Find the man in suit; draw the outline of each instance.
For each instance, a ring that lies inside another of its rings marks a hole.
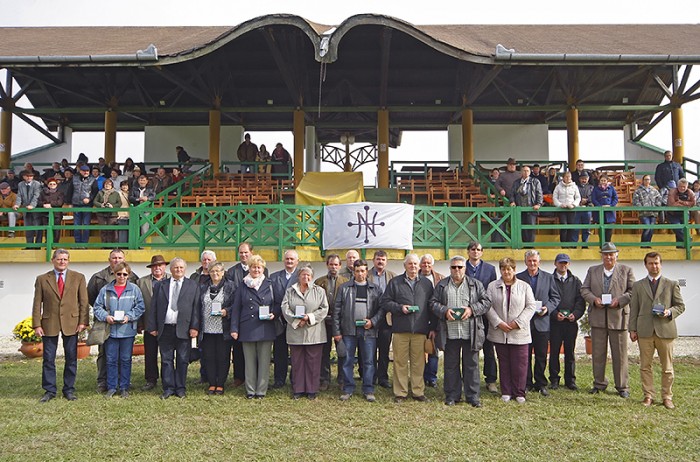
[[[42,186],[40,182],[34,180],[34,173],[30,170],[24,170],[21,174],[23,181],[19,184],[15,202],[13,209],[16,210],[21,207],[30,210],[34,209],[38,206],[39,197],[42,191]],[[41,214],[35,213],[24,213],[24,222],[25,226],[37,226],[41,225]],[[43,232],[40,230],[26,230],[26,243],[41,243],[43,239]]]
[[[591,331],[594,384],[589,392],[594,395],[607,389],[608,381],[605,375],[608,341],[611,349],[615,386],[621,398],[629,398],[627,336],[629,309],[632,287],[635,281],[632,269],[625,265],[617,263],[618,251],[613,243],[608,242],[601,247],[602,263],[589,268],[581,289],[581,294],[588,305],[588,314]]]
[[[490,283],[496,280],[496,271],[494,266],[482,260],[483,254],[483,247],[479,242],[473,241],[468,244],[468,258],[465,274],[470,277],[479,280],[486,290]],[[485,338],[482,350],[484,359],[483,368],[483,373],[488,391],[494,394],[498,394],[499,390],[496,384],[497,378],[497,366],[495,352],[493,343],[486,338],[488,334],[489,326],[489,322],[484,322],[484,332]]]
[[[560,301],[560,296],[552,274],[540,270],[540,253],[536,250],[527,250],[525,255],[526,270],[516,275],[517,278],[529,284],[532,288],[535,299],[541,307],[538,307],[530,322],[530,326],[532,341],[529,347],[528,357],[527,388],[540,392],[542,396],[549,396],[545,374],[547,362],[547,352],[550,330],[550,317],[557,308]],[[533,371],[532,355],[534,351],[535,358]]]
[[[321,287],[326,291],[329,307],[329,313],[326,318],[326,323],[327,341],[323,349],[321,361],[320,391],[324,391],[328,389],[331,377],[330,356],[333,339],[333,315],[335,308],[335,304],[336,296],[341,285],[349,281],[349,279],[339,274],[341,267],[341,263],[340,256],[336,254],[329,254],[326,258],[326,265],[328,270],[327,275],[319,278],[314,282],[317,286]],[[343,376],[343,367],[345,359],[345,346],[339,347],[342,342],[336,340],[336,349],[338,360],[338,369],[337,380],[340,385],[345,383]]]
[[[144,315],[139,319],[139,329],[144,330],[145,325],[145,321],[148,317],[150,312],[154,286],[159,282],[170,277],[170,274],[166,272],[167,263],[162,255],[154,255],[151,259],[151,263],[145,267],[150,268],[150,274],[138,279],[136,283],[141,290],[143,296],[145,307]],[[156,336],[151,335],[148,331],[144,331],[144,351],[145,378],[146,382],[142,389],[144,392],[155,388],[159,376],[158,359],[158,340]]]
[[[85,329],[89,324],[89,309],[85,278],[83,274],[68,269],[70,256],[68,250],[56,249],[52,257],[53,270],[36,278],[32,315],[32,324],[35,332],[43,341],[42,388],[46,391],[39,402],[44,403],[54,398],[57,392],[55,360],[59,333],[61,333],[65,355],[63,395],[69,401],[75,400],[75,382],[77,370],[77,334]]]
[[[298,281],[298,273],[297,269],[299,261],[298,253],[294,250],[286,250],[283,257],[284,263],[284,269],[273,273],[270,277],[272,284],[274,304],[277,309],[281,311],[281,303],[284,297],[286,290]],[[289,349],[286,338],[286,324],[283,320],[284,318],[280,316],[279,321],[282,327],[281,332],[276,337],[273,350],[274,356],[274,379],[273,388],[280,388],[284,386],[286,382],[289,359]]]
[[[655,395],[652,366],[654,351],[658,353],[662,370],[662,403],[668,409],[674,409],[672,387],[674,379],[673,360],[673,343],[677,335],[676,318],[686,310],[681,294],[679,283],[661,276],[662,258],[658,252],[650,252],[645,255],[644,262],[649,276],[634,283],[632,290],[630,305],[629,333],[632,342],[638,341],[640,353],[640,372],[644,397],[642,402],[645,407],[651,406]]]
[[[389,359],[389,355],[392,339],[392,326],[389,324],[390,314],[378,323],[377,328],[378,333],[377,338],[377,360],[375,364],[375,377],[374,382],[379,384],[382,388],[391,388],[392,384],[389,381],[388,373]],[[397,275],[393,272],[386,269],[388,255],[384,250],[379,250],[374,253],[373,262],[373,266],[370,270],[368,276],[368,280],[373,284],[379,287],[383,294],[390,280]],[[388,314],[388,310],[383,310]]]
[[[191,342],[191,338],[197,338],[200,327],[200,319],[201,307],[199,284],[185,277],[186,263],[182,258],[174,258],[170,264],[171,278],[163,280],[155,285],[149,315],[146,321],[146,330],[158,338],[161,360],[161,365],[163,392],[160,399],[166,399],[173,395],[184,399],[186,395],[186,380]]]
[[[438,345],[433,354],[428,354],[424,371],[424,381],[426,386],[433,388],[437,388],[437,378],[439,358],[438,357],[438,348],[443,349],[445,345]],[[425,254],[421,257],[420,264],[420,277],[426,278],[430,280],[434,288],[445,276],[434,270],[434,257],[430,254]]]

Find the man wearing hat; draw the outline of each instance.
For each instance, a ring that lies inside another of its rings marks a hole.
[[[145,305],[145,310],[144,314],[139,321],[139,330],[144,330],[145,325],[145,321],[150,312],[154,286],[159,282],[169,278],[170,274],[166,272],[167,262],[161,254],[152,256],[150,264],[145,266],[150,269],[150,274],[139,278],[136,283],[141,290]],[[143,331],[145,356],[144,355],[145,374],[145,384],[141,389],[145,391],[155,389],[159,375],[158,358],[158,337],[151,335],[149,332]]]
[[[582,207],[588,207],[592,206],[591,198],[594,186],[589,183],[589,175],[587,171],[583,170],[579,175],[577,182],[581,198],[579,206]],[[589,226],[590,226],[592,215],[590,211],[577,211],[574,214],[574,223],[586,225],[586,227],[580,229],[581,238],[581,242],[588,242],[590,234]],[[575,241],[578,241],[579,230],[573,230],[574,236],[571,238]]]
[[[78,174],[73,177],[73,193],[70,199],[73,207],[92,207],[93,202],[98,191],[95,177],[90,175],[90,167],[84,164],[79,167]],[[90,225],[91,219],[91,211],[74,211],[73,214],[75,227],[74,236],[76,243],[87,243],[89,239],[90,230],[82,227]]]
[[[17,197],[16,193],[12,192],[10,184],[3,181],[0,185],[0,208],[4,208],[9,209],[14,207]],[[16,224],[18,213],[16,212],[0,212],[0,219],[6,215],[10,229],[8,232],[8,237],[14,237],[14,228]]]
[[[585,308],[585,302],[580,292],[582,284],[579,278],[572,274],[569,269],[570,263],[570,256],[563,253],[556,255],[555,262],[554,280],[560,296],[559,306],[552,313],[550,320],[550,345],[549,368],[550,388],[554,390],[560,387],[560,371],[559,352],[563,342],[564,348],[564,382],[566,387],[571,390],[577,390],[575,371],[575,356],[574,352],[578,330],[578,320],[583,316]]]
[[[617,263],[618,250],[613,243],[607,242],[601,248],[602,264],[590,267],[581,288],[581,294],[588,305],[589,323],[591,327],[592,359],[594,382],[589,392],[594,395],[607,389],[608,381],[605,375],[608,341],[610,346],[615,386],[619,395],[623,398],[629,398],[627,339],[627,333],[629,318],[629,304],[633,285],[635,281],[632,269],[628,266]]]
[[[26,170],[21,173],[23,181],[19,186],[17,195],[13,209],[16,210],[21,207],[30,210],[35,209],[39,203],[39,197],[42,191],[42,187],[40,182],[34,180],[34,173],[30,170]],[[41,243],[43,239],[43,232],[40,230],[26,230],[26,242],[31,244],[34,243]],[[24,214],[24,222],[25,226],[41,226],[41,221],[40,214],[29,212]]]

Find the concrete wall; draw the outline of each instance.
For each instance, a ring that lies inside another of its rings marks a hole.
[[[2,284],[0,291],[0,335],[10,335],[15,324],[25,317],[31,315],[34,281],[38,274],[51,270],[51,264],[13,263],[15,264],[0,264],[0,280]],[[667,277],[678,280],[685,279],[689,284],[681,289],[687,309],[678,320],[679,335],[690,336],[700,336],[700,311],[693,309],[700,299],[700,285],[691,283],[696,280],[696,272],[700,272],[700,266],[697,262],[670,261],[663,264],[663,274]],[[106,266],[106,261],[104,264],[86,263],[74,263],[69,267],[86,275],[86,279]],[[583,280],[591,262],[572,262],[571,271]],[[637,279],[647,276],[641,261],[628,262],[620,261],[631,266]],[[438,261],[435,266],[436,271],[449,275],[449,261]],[[133,264],[133,270],[140,276],[148,274],[149,270],[145,267],[145,263]],[[401,261],[391,260],[387,268],[398,273],[403,272]],[[313,262],[316,278],[325,274],[325,265],[321,262]],[[282,269],[281,262],[268,262],[268,269],[272,272]],[[544,261],[541,266],[542,271],[554,271],[553,261]],[[188,276],[200,265],[195,262],[190,262],[187,271]],[[525,270],[525,265],[519,261],[516,268],[518,272]],[[226,262],[228,268],[233,262]]]
[[[60,161],[65,157],[71,163],[72,153],[72,129],[68,127],[64,127],[64,143],[57,145],[51,145],[47,148],[19,156],[13,156],[11,160],[13,164],[19,163],[23,164],[27,162],[39,164],[45,164]],[[14,168],[17,173],[21,170],[21,166]],[[50,142],[49,138],[45,138],[46,142]],[[42,173],[41,168],[35,167]]]
[[[175,146],[183,146],[191,157],[196,158],[208,159],[209,153],[209,128],[205,126],[154,126],[145,128],[145,161],[150,162],[165,162],[172,163],[177,161]],[[220,161],[238,161],[236,154],[238,147],[243,139],[244,129],[240,126],[221,126]]]
[[[474,138],[475,160],[480,161],[495,159],[506,159],[511,156],[519,160],[542,160],[549,159],[549,152],[548,127],[545,123],[540,125],[474,125]],[[448,130],[448,155],[450,160],[462,160],[462,138],[461,125],[449,125]]]

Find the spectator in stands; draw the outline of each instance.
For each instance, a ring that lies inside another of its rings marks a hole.
[[[614,187],[608,183],[608,176],[604,174],[599,177],[599,185],[593,189],[591,196],[591,201],[594,206],[600,207],[613,208],[617,205],[618,201],[617,193]],[[609,224],[616,223],[616,212],[612,210],[604,212],[604,223]],[[605,229],[605,242],[610,242],[612,237],[613,231],[612,227]],[[597,211],[593,213],[593,223],[599,223],[600,214]]]
[[[549,167],[546,178],[547,184],[547,189],[543,189],[543,194],[552,194],[555,188],[558,184],[560,179],[559,175],[559,171],[554,167]]]
[[[272,153],[271,159],[273,163],[272,168],[272,173],[276,176],[286,177],[291,173],[289,173],[291,168],[292,160],[290,153],[283,147],[282,143],[277,143],[275,148]]]
[[[14,207],[16,200],[16,193],[12,192],[10,185],[6,182],[0,182],[0,208],[9,209]],[[6,212],[0,212],[0,219],[4,219],[6,215],[10,229],[8,232],[8,237],[13,238],[15,234],[14,228],[16,224],[18,213],[13,211]]]
[[[41,215],[30,211],[39,205],[39,199],[42,189],[41,183],[35,180],[35,175],[33,170],[24,170],[21,174],[23,181],[18,187],[18,191],[13,209],[25,208],[31,212],[24,213],[24,224],[29,227],[41,225]],[[43,231],[39,230],[26,230],[26,243],[41,243],[43,239]]]
[[[91,176],[95,179],[97,186],[98,191],[103,189],[104,182],[108,177],[101,174],[101,170],[96,166],[91,168]]]
[[[581,201],[581,196],[579,188],[572,180],[572,173],[568,171],[563,174],[562,181],[555,187],[552,197],[554,206],[566,210],[555,215],[559,218],[559,223],[563,225],[570,225],[575,223],[574,217],[575,213],[572,209],[579,206]],[[578,231],[575,229],[560,229],[560,242],[576,242],[578,238]]]
[[[178,161],[183,172],[189,172],[192,166],[192,162],[205,163],[209,161],[207,159],[195,158],[191,157],[187,152],[182,146],[176,146],[176,152]]]
[[[490,181],[495,184],[495,183],[498,179],[500,175],[500,170],[497,168],[493,168],[489,176]]]
[[[511,195],[514,184],[521,178],[521,174],[516,171],[516,162],[514,158],[509,158],[506,167],[506,171],[500,173],[494,184],[503,200],[509,203],[513,201]]]
[[[341,269],[340,275],[352,280],[353,275],[354,261],[358,260],[360,257],[359,253],[355,249],[351,249],[346,252],[345,259],[346,257],[346,264],[342,271]]]
[[[58,183],[58,189],[63,193],[64,199],[68,203],[70,203],[72,197],[73,191],[73,185],[74,171],[70,168],[66,168],[63,172],[64,179]]]
[[[99,174],[107,178],[111,175],[110,174],[111,169],[104,158],[99,156],[98,160],[98,164],[92,168],[97,167],[99,171]]]
[[[522,218],[521,220],[523,225],[535,225],[536,222],[537,212],[543,203],[543,194],[540,182],[530,176],[530,168],[526,166],[521,166],[521,178],[513,184],[511,195],[511,206],[532,207],[534,211],[522,212]],[[523,242],[535,242],[535,229],[522,229],[522,238]]]
[[[44,170],[44,174],[40,178],[45,182],[50,178],[59,177],[63,177],[61,167],[59,162],[53,162],[51,167]]]
[[[251,142],[251,137],[249,133],[246,133],[244,137],[244,141],[240,144],[237,150],[237,156],[241,164],[240,173],[254,173],[254,166],[250,163],[255,161],[258,154],[258,146]]]
[[[695,180],[691,188],[695,196],[696,203],[695,206],[700,208],[700,180]],[[693,221],[696,225],[700,225],[700,211],[692,211],[691,216]],[[700,235],[700,228],[695,231]]]
[[[442,338],[438,337],[436,340],[436,348],[434,352],[427,355],[427,358],[424,373],[424,381],[426,386],[433,388],[437,388],[437,381],[438,365],[439,359],[437,350],[439,349],[444,351],[444,342]],[[420,277],[429,279],[433,285],[435,287],[445,276],[434,270],[435,258],[430,254],[424,254],[420,260]]]
[[[182,172],[179,167],[173,167],[171,172],[172,184],[178,183],[184,179],[184,176]]]
[[[51,178],[46,182],[47,187],[42,190],[39,199],[39,203],[42,208],[47,209],[55,208],[60,210],[64,204],[65,198],[62,191],[58,187],[58,180],[55,178]],[[53,215],[53,219],[52,223],[55,227],[62,224],[63,214],[59,212],[55,212]],[[41,224],[45,226],[49,225],[51,213],[42,213],[40,216]],[[60,229],[54,229],[53,236],[54,243],[58,243],[60,240]]]
[[[172,181],[166,171],[164,167],[159,167],[156,173],[151,180],[151,184],[153,188],[156,195],[160,193],[172,185]]]
[[[578,159],[575,164],[575,169],[572,173],[572,180],[579,186],[581,185],[580,178],[584,171],[590,180],[590,171],[585,168],[584,160]]]
[[[117,211],[111,210],[121,207],[121,200],[119,191],[115,189],[111,179],[106,179],[101,190],[97,194],[93,202],[95,207],[101,211],[97,213],[97,220],[99,225],[106,226],[112,226],[116,224],[117,220]],[[100,229],[100,239],[104,243],[112,243],[117,242],[117,237],[115,229]]]
[[[27,162],[27,163],[24,164],[24,170],[33,172],[34,176],[34,179],[39,182],[40,174],[33,166],[32,163]]]
[[[658,190],[651,185],[651,179],[650,175],[643,175],[642,183],[635,191],[632,200],[633,207],[657,207],[661,206],[661,195]],[[639,217],[640,223],[647,226],[657,224],[658,211],[639,211]],[[651,242],[654,231],[652,227],[647,227],[642,230],[641,242]],[[648,249],[648,246],[643,247]]]
[[[134,166],[130,180],[130,191],[133,191],[134,189],[139,187],[139,183],[138,179],[141,175],[142,177],[142,172],[141,168],[137,165],[135,166]],[[148,185],[148,180],[146,176],[147,182]]]
[[[148,178],[144,175],[138,176],[138,183],[137,187],[131,189],[129,197],[130,203],[135,206],[142,204],[148,201],[153,201],[155,198],[155,192],[149,185]],[[141,227],[141,234],[147,234],[149,227],[148,223],[144,223]],[[148,216],[148,213],[143,215]]]
[[[133,173],[133,168],[134,170],[135,166],[134,162],[131,157],[130,157],[125,160],[122,171],[122,174],[125,176],[129,179],[130,179]]]
[[[118,189],[121,182],[127,179],[127,177],[121,174],[120,170],[117,168],[111,168],[110,171],[110,175],[109,177],[112,181],[114,188],[114,189]]]
[[[261,144],[256,158],[256,162],[260,162],[258,168],[258,172],[265,174],[271,173],[271,166],[269,163],[272,158],[271,154],[268,152],[265,145]]]
[[[65,158],[63,158],[60,163],[60,166],[61,172],[65,172],[65,170],[70,169],[71,169],[70,165],[67,159]]]
[[[73,191],[71,201],[72,206],[81,208],[92,207],[93,201],[98,192],[97,185],[95,178],[90,175],[90,167],[82,164],[79,168],[79,173],[73,177]],[[75,243],[87,243],[89,239],[90,230],[81,228],[90,225],[91,219],[91,211],[73,211],[75,229],[74,233]]]
[[[531,176],[536,179],[540,181],[542,190],[544,194],[548,193],[551,189],[546,176],[540,172],[540,164],[534,163],[531,169]]]
[[[119,196],[120,202],[120,208],[127,209],[130,207],[129,196],[129,180],[123,180],[120,184]],[[126,209],[121,211],[117,212],[117,219],[116,224],[119,226],[128,226],[129,222],[129,216],[130,212]],[[124,243],[128,242],[128,236],[129,232],[128,229],[120,229],[116,232],[118,236],[117,241],[120,243]]]
[[[695,196],[692,190],[688,186],[689,183],[687,179],[681,178],[678,182],[677,188],[671,189],[668,195],[668,207],[686,207],[690,208],[695,206]],[[667,217],[670,224],[681,224],[685,223],[684,217],[685,211],[667,211]],[[677,243],[683,243],[685,240],[685,226],[680,229],[674,229]],[[682,246],[676,246],[679,248]]]
[[[5,177],[0,181],[8,183],[12,192],[17,193],[19,184],[21,180],[16,175],[14,169],[8,169]]]
[[[657,165],[654,178],[657,186],[661,187],[668,184],[669,181],[674,181],[677,185],[681,178],[685,177],[682,166],[678,163],[672,160],[674,154],[670,151],[666,151],[664,154],[664,161]]]
[[[76,163],[88,164],[89,161],[87,156],[86,154],[81,152],[78,157]]]

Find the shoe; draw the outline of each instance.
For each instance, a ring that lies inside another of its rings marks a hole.
[[[468,401],[468,404],[475,408],[481,408],[482,406],[481,402],[479,401]]]
[[[174,395],[181,399],[187,398],[186,397],[186,392],[184,391],[176,391]]]
[[[212,386],[210,386],[206,392],[207,395],[214,395],[216,391],[216,387]]]
[[[351,394],[347,393],[343,393],[345,394],[341,394],[341,396],[339,398],[340,401],[347,401],[351,398]]]
[[[421,402],[426,402],[427,400],[428,399],[424,396],[426,395],[420,395],[418,396],[412,396],[413,400]]]
[[[168,399],[169,397],[174,395],[174,392],[170,391],[164,391],[161,396],[161,399],[164,400]]]
[[[254,399],[262,399],[266,396],[264,395],[254,395]]]
[[[623,390],[618,393],[620,397],[624,399],[629,398],[630,394],[629,391]]]
[[[378,383],[380,387],[387,388],[387,389],[392,388],[392,387],[391,383],[387,380],[382,380]]]
[[[255,397],[255,395],[253,394],[247,394],[246,397],[246,399],[254,399]]]
[[[536,390],[535,386],[533,384],[529,384],[527,385],[526,386],[526,391],[532,391]]]
[[[272,386],[273,389],[278,389],[284,387],[284,383],[282,382],[274,382],[274,384]]]
[[[141,387],[141,391],[148,391],[152,390],[156,387],[156,383],[154,382],[147,382],[146,384]]]
[[[437,381],[425,381],[425,385],[428,387],[433,388],[437,388],[438,386]]]
[[[329,382],[323,381],[325,382],[321,382],[319,387],[319,391],[327,391],[329,387]]]
[[[643,399],[642,404],[646,407],[650,407],[653,403],[653,401],[651,397],[648,396]]]
[[[317,398],[317,393],[308,393],[307,395],[307,399],[312,400],[316,400]]]
[[[539,393],[544,397],[548,397],[551,395],[546,387],[542,387],[539,389]]]
[[[98,384],[96,389],[97,393],[101,394],[106,392],[107,391],[107,387],[106,384]]]
[[[54,394],[47,392],[46,392],[39,401],[41,403],[45,403],[55,398],[55,394]]]
[[[487,383],[487,389],[490,393],[497,394],[499,393],[498,386],[497,387],[496,383]]]
[[[235,380],[234,378],[233,384],[232,382],[233,387],[237,387],[241,386],[244,382],[245,381],[238,378],[236,378]]]
[[[224,395],[224,388],[222,387],[216,387],[215,394],[219,396]]]
[[[515,399],[517,403],[522,404],[526,402],[526,398],[524,397],[519,396],[515,398]]]
[[[109,399],[113,397],[116,393],[116,391],[115,389],[111,389],[107,391],[104,396],[106,398],[104,399]]]
[[[301,399],[304,395],[304,393],[295,393],[292,395],[292,399],[294,400],[298,400]]]
[[[77,400],[77,398],[75,394],[73,392],[69,391],[70,392],[65,392],[63,395],[65,399],[69,401],[73,401]]]
[[[560,385],[559,382],[551,382],[550,387],[548,387],[552,390],[556,390],[559,389]]]
[[[122,390],[120,394],[121,398],[127,398],[129,397],[129,393],[128,390]]]
[[[375,394],[369,393],[365,395],[365,397],[366,401],[371,402],[375,402],[376,400]]]
[[[675,405],[673,404],[672,400],[667,398],[668,399],[663,399],[663,406],[667,409],[675,409]]]
[[[602,393],[604,390],[593,387],[589,391],[590,394],[595,394]]]
[[[509,395],[502,395],[501,398],[502,401],[505,402],[509,402],[511,400],[511,396]]]
[[[566,388],[573,391],[577,391],[578,389],[577,385],[574,383],[569,383],[571,384],[566,384]]]
[[[453,400],[446,400],[445,403],[446,406],[455,406],[456,404],[457,403]]]
[[[402,403],[406,401],[407,397],[403,396],[395,396],[394,398],[394,402],[397,403]]]

